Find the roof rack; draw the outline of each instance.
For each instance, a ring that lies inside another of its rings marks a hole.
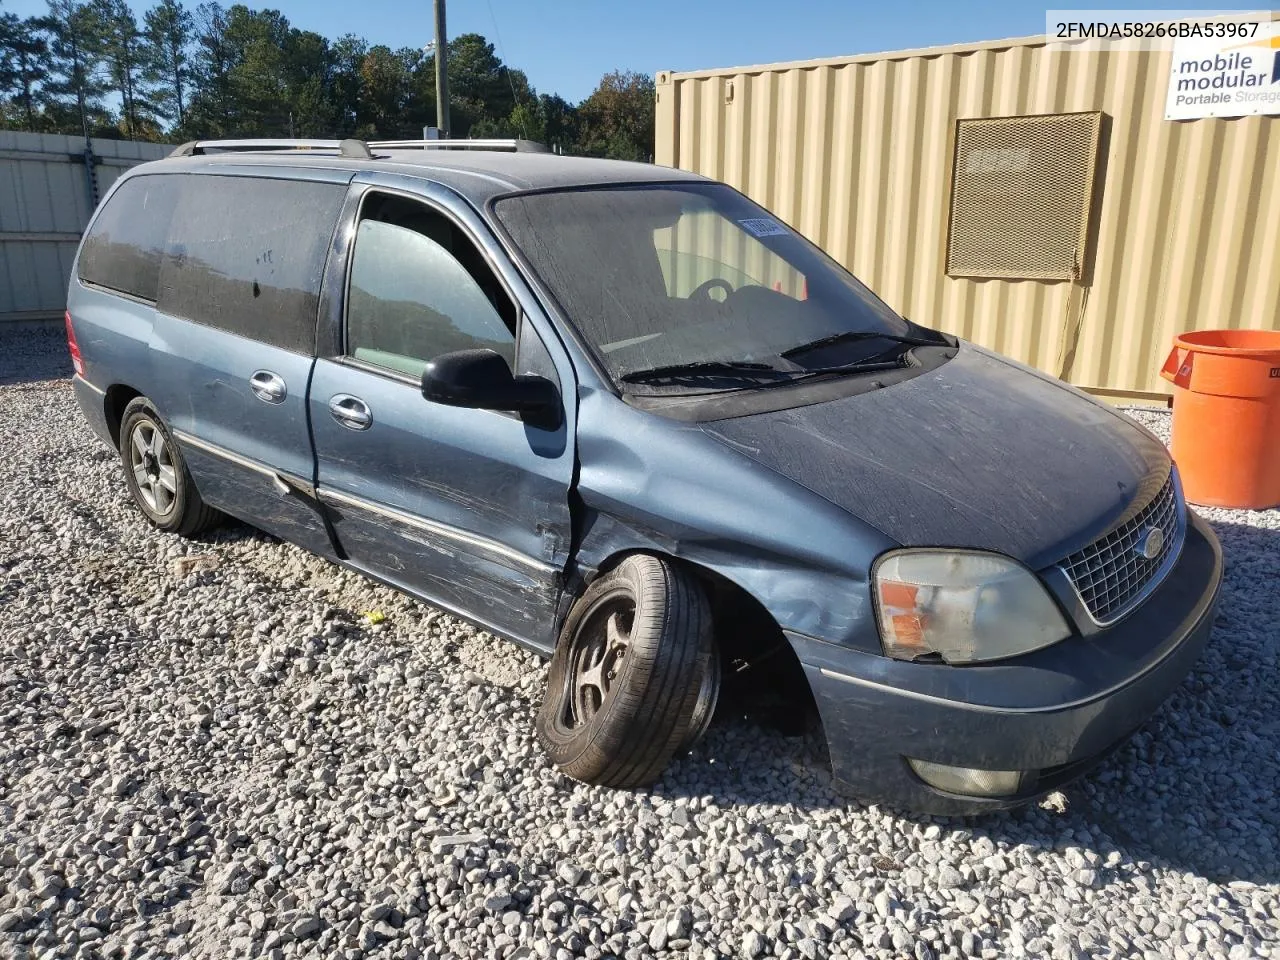
[[[181,145],[171,152],[170,157],[184,157],[229,152],[320,151],[337,153],[342,156],[363,159],[371,159],[372,155],[364,141],[356,139],[332,140],[308,139],[229,139],[191,141]]]
[[[407,140],[371,141],[367,144],[370,148],[387,149],[402,149],[411,148],[443,150],[479,150],[542,153],[550,152],[546,144],[526,139],[444,139],[426,140]]]
[[[372,149],[475,150],[540,153],[550,152],[546,144],[524,139],[467,139],[363,141],[358,139],[332,140],[267,138],[263,139],[235,139],[190,141],[179,146],[170,153],[169,157],[187,157],[219,153],[244,152],[315,152],[359,159],[373,159]]]

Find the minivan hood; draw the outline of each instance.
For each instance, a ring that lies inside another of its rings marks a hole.
[[[725,444],[843,508],[905,546],[944,546],[998,551],[1039,570],[1095,539],[1123,515],[1140,489],[1149,490],[1154,479],[1162,483],[1170,467],[1167,451],[1155,437],[1109,407],[1058,381],[965,342],[955,357],[935,370],[884,389],[822,403],[703,424],[701,429]]]

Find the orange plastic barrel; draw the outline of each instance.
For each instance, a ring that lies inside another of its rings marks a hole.
[[[1185,333],[1177,337],[1160,375],[1174,384],[1172,452],[1179,469],[1186,498],[1198,504],[1240,508],[1263,509],[1280,505],[1280,331],[1252,330],[1214,330]]]

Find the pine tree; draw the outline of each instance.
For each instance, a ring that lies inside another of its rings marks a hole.
[[[29,130],[37,130],[41,124],[37,110],[42,98],[41,85],[49,75],[50,62],[48,41],[43,35],[43,24],[39,18],[19,19],[15,14],[0,15],[0,108],[8,101],[14,121]]]
[[[256,136],[415,138],[436,121],[434,57],[420,48],[369,46],[364,39],[350,34],[333,41],[293,26],[279,11],[208,0],[190,11],[181,0],[152,0],[140,28],[126,0],[48,0],[49,15],[25,20],[0,13],[0,125],[91,135],[123,135],[134,138]],[[538,94],[522,71],[505,64],[485,37],[470,32],[450,41],[450,80],[454,136],[524,137],[544,141],[560,151],[642,160],[653,156],[654,86],[652,77],[629,73],[607,73],[591,96],[576,106],[553,94]],[[105,107],[107,94],[121,106],[118,119]]]
[[[367,44],[362,38],[348,34],[337,39],[331,46],[332,71],[330,96],[335,117],[334,135],[341,137],[352,136],[357,129],[361,104],[361,66],[368,49]]]
[[[120,127],[126,138],[135,139],[141,136],[144,121],[149,121],[153,112],[142,76],[145,60],[148,52],[145,40],[140,32],[134,15],[125,0],[93,0],[87,10],[93,21],[93,48],[101,60],[112,91],[120,96],[121,108]]]
[[[176,0],[161,0],[145,13],[144,26],[147,45],[143,74],[144,79],[153,86],[157,112],[179,129],[186,126],[187,99],[190,95],[192,80],[191,48],[195,35],[195,22],[193,16]]]
[[[237,64],[236,52],[228,31],[228,13],[217,1],[199,4],[195,16],[195,54],[192,60],[194,90],[190,102],[189,121],[201,135],[222,136],[234,132],[237,112],[233,85],[232,72]]]
[[[49,33],[50,75],[44,85],[55,124],[60,130],[69,125],[71,111],[78,115],[80,129],[85,137],[90,136],[94,125],[103,125],[109,118],[101,100],[105,90],[100,74],[101,60],[96,51],[100,45],[96,19],[88,7],[74,0],[48,0],[49,14],[42,22]]]
[[[15,14],[0,14],[0,107],[4,106],[6,102],[16,91],[19,85],[19,74],[17,65],[16,42],[21,21]]]

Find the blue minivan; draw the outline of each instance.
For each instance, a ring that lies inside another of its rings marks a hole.
[[[550,155],[515,143],[494,145],[240,141],[191,143],[122,177],[104,199],[84,237],[69,288],[67,321],[78,400],[92,428],[120,454],[129,493],[157,529],[195,536],[227,514],[418,597],[551,658],[537,735],[552,760],[572,778],[626,788],[650,783],[709,726],[725,675],[756,675],[759,689],[786,688],[795,711],[817,707],[835,781],[858,797],[923,812],[961,814],[1012,806],[1063,785],[1120,745],[1183,680],[1208,639],[1221,577],[1221,552],[1212,531],[1186,507],[1172,461],[1157,438],[1107,406],[1039,372],[900,316],[796,231],[727,185],[666,167]]]

